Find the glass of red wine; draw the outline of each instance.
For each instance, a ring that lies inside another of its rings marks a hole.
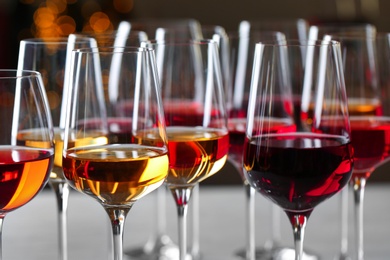
[[[188,259],[187,246],[187,212],[193,189],[196,185],[219,171],[226,163],[229,144],[229,139],[227,127],[227,112],[224,99],[223,82],[219,60],[217,43],[212,40],[174,40],[160,41],[156,40],[149,43],[155,49],[159,68],[162,96],[167,127],[169,154],[169,172],[166,183],[173,196],[178,212],[178,236],[180,253],[178,259],[183,260]]]
[[[43,188],[47,184],[54,160],[54,134],[51,116],[43,82],[40,73],[35,71],[19,70],[0,70],[0,118],[2,125],[0,132],[0,178],[0,238],[2,235],[2,229],[5,216],[10,212],[24,205],[34,198]],[[1,252],[1,238],[0,241],[0,259],[2,259]]]
[[[342,52],[346,55],[341,55],[346,61],[344,68],[346,70],[345,75],[345,81],[349,98],[349,102],[351,103],[349,112],[350,116],[364,116],[370,114],[375,114],[375,109],[369,109],[371,112],[365,109],[361,109],[366,102],[362,91],[360,94],[358,89],[363,87],[356,87],[362,85],[358,81],[362,80],[365,76],[362,74],[365,66],[355,66],[360,63],[363,64],[368,62],[360,62],[369,58],[369,48],[364,47],[365,44],[363,39],[375,38],[377,33],[374,25],[366,23],[337,23],[325,23],[317,25],[312,25],[309,30],[309,39],[320,39],[328,35],[338,37],[341,41],[343,37],[350,37],[357,39],[357,44],[356,46],[351,42],[344,47],[342,41]],[[348,250],[348,231],[349,221],[348,217],[349,193],[350,187],[352,190],[353,182],[340,192],[340,200],[341,229],[340,227],[341,242],[340,251],[335,259],[342,260],[347,260],[351,259]],[[377,86],[371,82],[367,83],[364,88],[368,89],[370,93],[375,93]],[[356,62],[351,62],[351,56],[356,57],[361,56],[365,58]],[[362,103],[358,107],[353,104],[357,104]],[[377,59],[373,59],[375,65]],[[357,68],[361,68],[359,73]],[[375,97],[377,93],[372,96]]]
[[[240,175],[242,179],[245,192],[246,234],[245,248],[238,250],[236,254],[242,258],[250,260],[272,258],[273,250],[269,249],[276,244],[269,247],[260,247],[256,248],[255,241],[255,218],[254,214],[255,202],[255,191],[248,183],[243,175],[242,168],[242,160],[245,135],[247,111],[251,77],[255,47],[258,42],[271,42],[286,41],[284,33],[273,31],[264,31],[250,30],[247,23],[242,22],[240,26],[239,33],[229,33],[230,49],[230,82],[230,87],[226,87],[227,91],[226,97],[228,106],[228,125],[230,141],[228,160],[233,165]]]
[[[164,182],[168,172],[168,150],[161,96],[157,75],[154,52],[152,49],[132,47],[102,47],[100,48],[79,49],[73,51],[71,79],[68,101],[63,154],[63,168],[65,177],[71,187],[97,200],[103,207],[109,217],[112,228],[113,255],[111,259],[119,260],[123,259],[123,235],[126,216],[136,201],[161,186]]]
[[[303,260],[303,244],[305,228],[309,217],[316,206],[339,192],[350,180],[353,167],[353,150],[351,142],[351,132],[348,114],[347,99],[341,60],[340,43],[333,41],[293,41],[288,39],[286,43],[269,44],[261,43],[257,44],[254,57],[253,73],[249,97],[247,122],[244,147],[243,168],[245,178],[254,189],[284,210],[293,228],[295,247],[295,260]],[[294,84],[301,84],[303,92],[298,98],[292,94],[292,73],[294,73]],[[303,48],[307,55],[303,61],[299,56],[290,55],[290,52],[300,52]],[[295,115],[298,108],[299,118]]]
[[[53,169],[50,175],[49,184],[56,195],[58,224],[58,257],[63,260],[67,260],[68,256],[67,244],[67,212],[69,193],[69,187],[63,176],[62,167],[62,151],[64,124],[65,118],[64,111],[66,95],[62,94],[66,92],[68,76],[70,69],[70,61],[71,51],[76,48],[87,48],[96,46],[96,41],[92,38],[84,36],[78,37],[71,35],[72,36],[57,38],[37,38],[25,39],[20,42],[18,64],[18,69],[32,70],[40,72],[44,83],[54,127],[55,137],[55,157]]]

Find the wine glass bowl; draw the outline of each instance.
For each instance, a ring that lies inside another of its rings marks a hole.
[[[169,163],[169,172],[165,183],[171,191],[178,209],[179,227],[179,244],[180,254],[179,259],[184,260],[187,256],[187,209],[193,189],[198,183],[219,171],[227,160],[229,141],[227,126],[227,114],[224,99],[223,84],[217,42],[210,40],[173,40],[169,39],[164,41],[156,40],[148,43],[156,52],[165,117],[167,128]]]
[[[168,172],[168,151],[164,117],[160,91],[156,73],[154,51],[147,48],[125,47],[103,47],[74,50],[72,58],[73,69],[71,73],[71,84],[67,109],[67,117],[65,131],[63,158],[63,167],[65,178],[73,188],[97,200],[103,207],[110,218],[113,235],[113,259],[118,260],[122,259],[123,249],[123,231],[126,215],[134,203],[163,184]]]
[[[63,95],[66,91],[68,84],[68,75],[70,71],[70,56],[72,48],[95,47],[95,40],[85,36],[77,38],[73,35],[68,37],[54,38],[44,38],[46,39],[37,38],[25,39],[20,42],[18,62],[18,69],[23,69],[39,71],[41,73],[49,105],[54,127],[55,149],[54,165],[50,175],[49,184],[56,196],[58,215],[58,232],[59,258],[63,260],[67,260],[67,212],[69,192],[68,184],[65,182],[62,169],[62,153],[63,139],[64,119],[65,121],[64,111],[66,95]]]
[[[313,42],[296,42],[288,40],[284,43],[260,43],[256,45],[254,65],[248,107],[248,112],[243,161],[244,175],[249,184],[257,191],[283,209],[287,215],[293,228],[295,247],[295,259],[302,259],[304,231],[308,219],[316,206],[340,191],[350,181],[353,165],[353,152],[345,86],[341,64],[340,43],[332,41]],[[290,56],[288,52],[302,50],[306,50],[306,59]],[[292,92],[293,82],[302,86],[302,94],[298,96]],[[294,111],[298,106],[300,116],[298,119]],[[282,128],[274,126],[282,124]]]
[[[3,125],[0,131],[0,158],[1,162],[0,169],[1,181],[0,185],[1,189],[0,210],[0,237],[2,233],[3,220],[8,213],[24,205],[30,201],[41,191],[48,181],[53,164],[54,158],[54,145],[53,141],[54,137],[52,121],[50,115],[48,103],[40,73],[35,71],[19,70],[0,70],[0,91],[1,107],[0,118]]]

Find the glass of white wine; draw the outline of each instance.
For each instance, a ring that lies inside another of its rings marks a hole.
[[[77,190],[95,199],[101,204],[108,214],[112,228],[113,242],[113,259],[121,260],[123,256],[123,231],[126,217],[130,209],[136,201],[159,187],[165,181],[168,171],[168,151],[164,117],[160,92],[155,65],[154,51],[152,49],[133,47],[95,48],[74,50],[72,62],[74,68],[71,73],[71,78],[65,130],[63,157],[63,165],[64,175],[69,184]],[[147,141],[152,138],[154,142]]]

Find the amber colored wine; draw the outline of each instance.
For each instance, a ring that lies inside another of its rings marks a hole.
[[[47,149],[18,146],[2,146],[0,149],[0,204],[1,212],[8,212],[22,206],[31,200],[44,186],[47,182],[53,163],[53,152]]]
[[[368,178],[375,168],[386,160],[390,158],[390,117],[380,117],[372,116],[360,117],[350,116],[351,132],[351,138],[355,153],[355,157],[354,176],[358,176]]]
[[[314,207],[339,191],[348,183],[352,173],[353,163],[353,149],[351,144],[345,137],[341,136],[305,133],[287,133],[285,134],[272,134],[254,137],[245,141],[244,164],[245,174],[249,183],[258,191],[273,201],[287,211],[294,212],[307,212],[309,215]]]
[[[71,183],[74,188],[95,198],[105,205],[123,205],[130,204],[152,191],[163,183],[168,173],[168,156],[166,150],[153,147],[131,144],[124,145],[104,145],[88,146],[68,149],[63,160],[64,175]]]
[[[379,99],[363,99],[349,98],[348,101],[348,111],[350,116],[372,116],[376,115],[377,116],[382,115],[382,107],[380,102]]]
[[[171,187],[180,186],[186,186],[195,184],[212,175],[219,171],[224,165],[226,161],[229,147],[229,138],[227,130],[208,128],[182,127],[167,127],[168,146],[169,154],[169,173],[167,178],[167,182]]]
[[[226,162],[229,145],[229,140],[228,131],[219,129],[195,127],[175,127],[171,126],[166,128],[168,140],[169,172],[167,179],[167,184],[173,188],[176,186],[186,186],[195,184],[219,171]],[[155,131],[148,131],[146,132],[140,132],[135,136],[138,142],[148,145],[157,145],[161,142],[160,137]]]
[[[64,181],[64,178],[62,168],[62,154],[64,142],[63,141],[63,133],[59,128],[55,128],[54,131],[54,143],[55,147],[54,152],[54,163],[52,171],[50,174],[50,177],[51,181]]]

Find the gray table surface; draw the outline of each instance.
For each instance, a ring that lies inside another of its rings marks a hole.
[[[200,186],[200,249],[204,260],[221,260],[238,259],[235,255],[236,251],[244,247],[245,237],[245,200],[243,186]],[[53,191],[45,189],[33,201],[9,214],[5,218],[3,230],[3,260],[20,259],[29,259],[50,260],[57,259],[57,233],[56,204]],[[110,232],[107,215],[101,206],[94,200],[73,190],[70,195],[68,213],[68,225],[69,259],[95,259],[108,259]],[[364,214],[365,234],[365,251],[366,259],[390,259],[390,184],[367,183],[365,197],[365,210]],[[308,251],[317,253],[323,260],[332,259],[336,255],[340,247],[340,197],[337,195],[323,203],[315,209],[308,223],[305,236],[305,247]],[[151,193],[137,202],[128,215],[125,228],[124,245],[126,251],[144,245],[153,233],[155,225],[155,212],[156,198],[155,193]],[[271,204],[257,193],[256,198],[256,243],[260,248],[271,236]],[[173,241],[177,241],[177,224],[176,209],[170,194],[167,194],[167,233]],[[280,216],[281,230],[281,244],[289,246],[293,245],[292,231],[285,215],[282,211]],[[349,204],[350,216],[350,241],[349,246],[352,257],[354,253],[354,231],[352,193]],[[189,217],[189,224],[193,223]]]

